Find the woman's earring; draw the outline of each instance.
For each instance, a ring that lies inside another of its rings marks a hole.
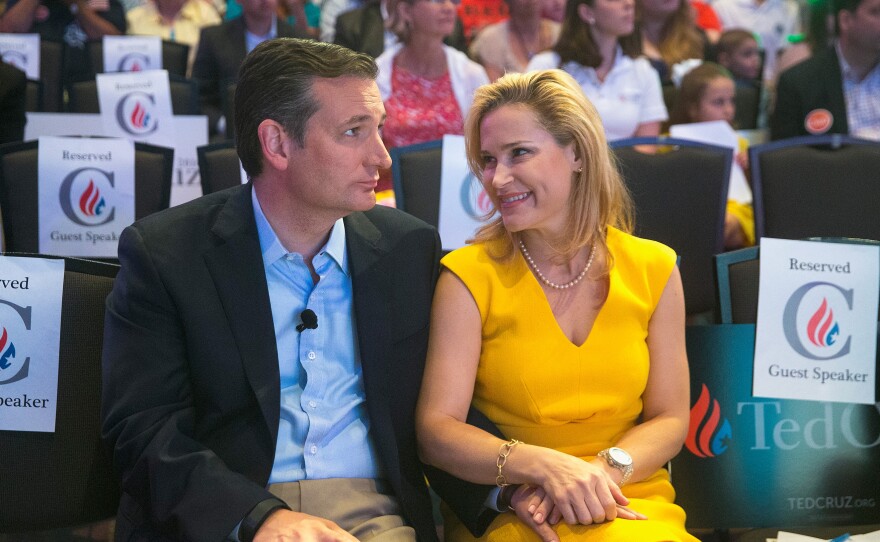
[[[579,167],[576,171],[578,173],[582,173],[583,171],[583,166]]]

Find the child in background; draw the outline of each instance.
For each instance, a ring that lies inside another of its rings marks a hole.
[[[731,72],[716,63],[707,62],[692,70],[683,77],[669,121],[670,125],[715,121],[722,120],[732,124],[735,114],[735,84]],[[746,201],[728,200],[724,231],[725,249],[734,249],[752,245],[755,243],[754,219],[750,192],[747,198],[739,198]],[[740,147],[736,155],[736,161],[744,171],[748,171],[747,142],[740,137]]]
[[[752,32],[742,29],[732,29],[723,32],[716,46],[718,63],[729,71],[733,76],[737,86],[755,86],[760,77],[761,61],[758,42]]]

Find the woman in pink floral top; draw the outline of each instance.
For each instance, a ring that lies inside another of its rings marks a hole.
[[[379,69],[378,84],[386,110],[387,117],[383,130],[383,140],[388,148],[403,146],[439,139],[446,134],[463,134],[464,117],[470,106],[476,88],[489,82],[485,70],[478,64],[467,58],[465,54],[445,45],[442,40],[454,30],[457,0],[389,0],[388,5],[389,16],[385,24],[398,36],[400,42],[376,58]],[[390,175],[384,175],[377,190],[390,189]]]

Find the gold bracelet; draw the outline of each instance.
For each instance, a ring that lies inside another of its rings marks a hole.
[[[498,457],[496,461],[497,472],[496,479],[496,485],[502,488],[509,485],[502,471],[503,468],[507,461],[509,455],[514,447],[522,442],[512,438],[510,441],[504,443],[500,448]]]

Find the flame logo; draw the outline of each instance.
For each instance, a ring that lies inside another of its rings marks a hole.
[[[100,191],[95,185],[94,181],[91,178],[87,187],[80,197],[79,202],[79,209],[85,216],[92,217],[100,216],[105,208],[105,200],[101,195]]]
[[[488,194],[485,190],[481,190],[478,195],[476,201],[476,205],[477,209],[480,214],[486,214],[492,210],[492,202]]]
[[[11,365],[8,358],[15,358],[15,346],[9,340],[7,331],[4,326],[2,336],[0,336],[0,370],[7,370]]]
[[[139,100],[135,105],[130,116],[130,121],[132,126],[139,129],[143,129],[149,123],[150,117],[145,107],[144,108]]]
[[[707,386],[703,384],[700,396],[691,410],[688,434],[685,443],[688,450],[695,455],[702,458],[715,457],[725,452],[728,447],[728,442],[732,436],[731,426],[727,419],[721,417],[721,410],[717,399],[711,399]]]
[[[138,62],[134,62],[131,66],[130,71],[133,72],[138,72],[142,71],[143,68],[141,66]]]
[[[839,325],[835,320],[833,310],[828,305],[827,298],[823,298],[821,305],[810,318],[807,325],[807,336],[809,340],[814,346],[825,347],[835,344],[840,332]]]

